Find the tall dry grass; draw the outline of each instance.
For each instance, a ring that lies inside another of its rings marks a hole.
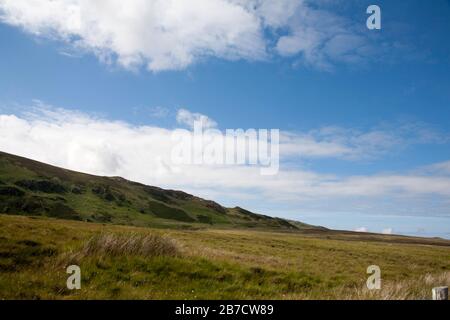
[[[86,257],[101,257],[138,256],[145,257],[168,256],[180,256],[180,249],[178,244],[172,239],[168,237],[155,234],[125,234],[103,233],[94,236],[89,239],[80,250],[75,253],[72,258],[80,259]]]
[[[381,290],[370,290],[365,287],[363,288],[357,288],[356,289],[346,293],[342,292],[335,292],[338,299],[363,300],[430,300],[432,296],[432,288],[439,286],[450,286],[450,272],[445,272],[436,275],[430,274],[421,277],[416,280],[410,280],[387,282],[382,282]]]

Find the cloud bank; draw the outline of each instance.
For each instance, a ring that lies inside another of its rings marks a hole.
[[[315,2],[304,0],[132,0],[125,1],[115,0],[32,0],[26,1],[0,0],[0,22],[18,27],[35,36],[61,41],[71,50],[61,50],[70,55],[70,51],[94,53],[102,62],[110,64],[114,63],[128,69],[136,69],[143,66],[152,71],[183,69],[198,61],[208,57],[215,57],[223,59],[267,60],[272,56],[292,57],[298,62],[327,70],[332,69],[334,63],[358,63],[372,56],[374,49],[370,45],[366,33],[361,31],[363,26],[327,10],[328,1]]]
[[[286,161],[293,157],[342,159],[339,161],[358,161],[361,145],[372,139],[361,138],[363,143],[355,145],[351,140],[355,137],[343,135],[331,142],[319,141],[313,133],[285,133],[289,139],[281,142],[281,170],[276,176],[261,176],[258,167],[247,165],[174,165],[171,161],[172,135],[175,130],[152,126],[136,126],[128,123],[98,118],[82,113],[49,107],[37,102],[37,106],[22,115],[0,114],[0,150],[70,169],[98,175],[121,176],[131,180],[158,186],[181,189],[202,196],[236,204],[244,204],[251,208],[257,207],[277,216],[282,210],[304,212],[324,211],[345,212],[362,212],[392,214],[441,215],[450,216],[450,175],[442,175],[440,171],[385,173],[366,175],[342,175],[318,172],[290,166]],[[184,125],[191,122],[183,120],[205,116],[180,109]],[[447,169],[447,164],[437,164],[438,169]],[[380,139],[376,139],[376,148],[381,146]],[[393,147],[389,143],[382,148]],[[261,199],[265,199],[263,207]],[[274,212],[272,207],[280,211]],[[398,138],[394,141],[403,141]]]

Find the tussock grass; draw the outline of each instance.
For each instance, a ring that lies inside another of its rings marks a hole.
[[[178,244],[172,239],[168,237],[155,234],[125,234],[103,233],[94,236],[89,239],[78,253],[77,258],[97,256],[107,256],[111,257],[126,256],[156,257],[161,256],[169,256],[174,257],[180,255],[180,250]]]
[[[450,286],[450,272],[445,272],[438,274],[429,274],[419,277],[415,280],[383,281],[380,290],[370,290],[365,287],[361,288],[356,288],[345,293],[343,292],[337,292],[336,296],[340,299],[355,300],[430,300],[431,296],[432,288],[439,286]]]

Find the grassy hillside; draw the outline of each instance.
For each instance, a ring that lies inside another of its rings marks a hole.
[[[196,228],[208,226],[244,228],[295,230],[315,228],[301,223],[292,223],[282,219],[256,214],[238,207],[234,208],[226,208],[212,201],[202,199],[181,191],[166,190],[133,182],[117,177],[102,177],[80,173],[52,166],[28,159],[0,152],[0,213],[53,217],[72,220],[142,226],[163,227]]]
[[[450,241],[391,236],[313,232],[307,234],[266,231],[204,229],[198,230],[156,229],[83,222],[40,217],[0,215],[0,299],[313,299],[430,299],[432,286],[450,285]],[[373,264],[379,265],[382,272],[382,289],[378,291],[369,291],[365,289],[367,267]],[[81,290],[68,290],[66,286],[66,266],[77,263],[81,269]]]

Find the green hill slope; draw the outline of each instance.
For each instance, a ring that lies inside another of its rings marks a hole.
[[[300,223],[253,213],[238,207],[234,208],[226,208],[215,202],[197,197],[181,191],[167,190],[130,181],[117,177],[102,177],[75,172],[5,153],[0,152],[0,213],[43,216],[82,221],[120,224],[140,226],[197,228],[204,226],[217,226],[243,228],[255,228],[285,230],[315,229],[315,227]]]

